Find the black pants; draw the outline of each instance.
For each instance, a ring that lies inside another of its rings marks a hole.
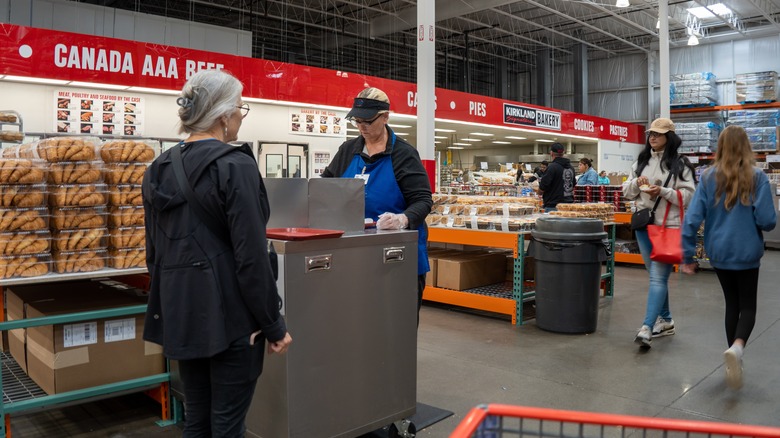
[[[233,342],[227,350],[209,358],[186,360],[179,360],[179,372],[184,386],[185,402],[185,426],[182,438],[243,438],[245,434],[245,420],[263,364],[265,338],[257,335],[254,345],[249,345],[249,337],[245,336]]]
[[[723,290],[726,305],[725,312],[725,326],[728,346],[732,345],[735,339],[741,339],[747,342],[755,323],[757,304],[757,292],[759,272],[758,268],[743,270],[727,270],[715,269]]]
[[[419,327],[419,314],[422,302],[423,292],[425,288],[426,282],[426,274],[421,274],[423,275],[418,275],[418,289],[417,312],[417,324]]]

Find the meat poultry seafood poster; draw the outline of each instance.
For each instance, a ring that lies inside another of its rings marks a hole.
[[[56,90],[54,94],[55,102],[55,132],[62,133],[102,135],[135,136],[143,136],[143,117],[144,97],[110,94],[98,91],[70,91]]]

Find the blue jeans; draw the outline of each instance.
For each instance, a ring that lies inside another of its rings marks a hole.
[[[179,370],[185,397],[185,426],[182,438],[243,438],[245,434],[245,419],[252,400],[257,380],[261,374],[264,356],[265,338],[260,334],[256,339],[254,345],[249,345],[249,336],[243,336],[229,345],[228,349],[212,357],[179,361]]]
[[[650,260],[650,256],[652,249],[652,244],[646,230],[637,230],[635,233],[642,257],[649,275],[649,286],[646,313],[643,324],[652,328],[658,316],[668,320],[672,318],[669,308],[668,280],[674,266]]]

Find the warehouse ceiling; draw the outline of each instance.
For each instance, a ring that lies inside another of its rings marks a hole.
[[[495,97],[517,98],[517,91],[504,97],[499,74],[525,75],[528,84],[535,73],[540,51],[547,50],[553,66],[573,64],[573,50],[584,44],[591,60],[634,54],[644,55],[658,50],[658,0],[627,0],[628,7],[616,7],[617,0],[436,0],[436,87]],[[416,0],[80,0],[86,3],[249,31],[253,34],[253,57],[351,72],[416,83]],[[780,0],[668,0],[670,47],[681,47],[687,44],[691,32],[697,34],[701,44],[768,35],[780,35]],[[696,17],[691,8],[697,8],[706,16]],[[718,9],[717,3],[727,6],[728,12]],[[445,140],[437,149],[452,141]]]
[[[572,63],[573,47],[584,43],[591,59],[652,52],[658,45],[658,2],[649,0],[628,0],[629,7],[616,7],[616,0],[436,0],[437,86],[495,96],[496,66],[505,61],[507,70],[518,73],[532,72],[537,62],[537,52],[548,48],[555,64]],[[386,78],[414,82],[416,74],[415,44],[416,0],[81,0],[86,3],[252,31],[254,57],[346,71],[353,71]],[[760,34],[780,34],[780,0],[702,0],[690,1],[668,0],[670,39],[671,47],[686,45],[689,27],[700,33],[702,43],[737,39]],[[709,18],[695,18],[688,10],[697,7],[711,14]],[[715,3],[721,3],[730,8],[731,14],[716,10]],[[468,85],[464,84],[465,76],[471,79]]]

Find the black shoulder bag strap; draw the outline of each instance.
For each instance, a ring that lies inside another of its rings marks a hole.
[[[174,172],[178,183],[186,200],[196,215],[209,229],[214,234],[230,245],[230,238],[224,230],[224,226],[220,224],[220,220],[216,216],[209,212],[197,198],[186,175],[183,165],[181,150],[182,142],[173,147],[171,151],[171,155]],[[212,158],[215,160],[225,154],[232,151],[228,149],[225,153]]]
[[[673,169],[670,169],[669,173],[662,187],[666,187],[667,185],[670,181],[672,177],[673,173]],[[658,196],[653,207],[652,212],[654,214],[660,202],[662,196]]]

